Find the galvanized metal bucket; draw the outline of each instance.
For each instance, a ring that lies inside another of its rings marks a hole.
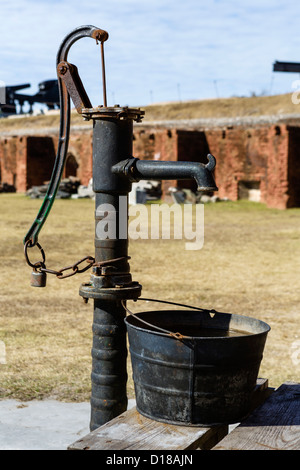
[[[250,408],[252,395],[255,388],[266,339],[270,326],[262,321],[241,315],[217,312],[191,307],[187,310],[166,310],[143,312],[125,317],[125,322],[127,327],[135,388],[137,410],[143,415],[152,419],[168,423],[192,426],[203,426],[236,423],[248,414]]]

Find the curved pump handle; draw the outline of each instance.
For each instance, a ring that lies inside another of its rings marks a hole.
[[[58,147],[55,161],[48,189],[41,207],[33,224],[24,239],[24,243],[31,247],[37,244],[39,233],[48,216],[54,202],[61,179],[66,159],[69,139],[70,125],[70,96],[65,83],[58,72],[58,81],[60,105],[60,125]],[[57,54],[56,63],[57,70],[61,62],[67,63],[67,57],[71,46],[78,40],[85,37],[90,37],[102,43],[108,38],[108,33],[94,26],[89,25],[79,27],[74,30],[65,37],[61,44]]]

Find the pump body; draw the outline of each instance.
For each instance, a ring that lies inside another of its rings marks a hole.
[[[58,150],[49,188],[37,217],[24,240],[27,263],[35,269],[34,284],[47,272],[56,274],[60,279],[83,271],[92,266],[91,280],[80,285],[79,293],[86,302],[91,298],[94,303],[92,361],[92,374],[91,415],[90,428],[93,430],[109,421],[127,409],[126,385],[127,381],[126,361],[127,357],[125,315],[124,301],[131,299],[136,299],[140,296],[142,287],[138,282],[132,280],[128,258],[128,198],[132,182],[142,179],[195,179],[200,190],[217,191],[212,172],[215,166],[215,158],[208,154],[208,163],[142,161],[132,156],[133,131],[133,122],[141,122],[144,112],[139,109],[118,106],[107,107],[106,98],[103,43],[108,39],[108,33],[93,26],[78,27],[64,39],[57,54],[57,68],[60,96],[60,132]],[[44,252],[37,241],[39,233],[53,204],[62,174],[67,153],[70,124],[70,97],[77,111],[86,120],[93,120],[93,189],[95,193],[95,258],[87,257],[72,266],[73,274],[61,275],[67,268],[57,271],[46,269]],[[77,67],[67,61],[68,52],[73,43],[83,37],[89,37],[99,41],[101,46],[104,106],[92,107],[79,76]],[[34,264],[29,262],[27,250],[35,245],[39,247],[43,257],[42,261]],[[108,223],[111,217],[116,224],[113,236],[103,230],[103,219]],[[89,264],[85,269],[78,269],[78,265],[86,258]],[[46,282],[39,282],[40,287],[44,286]]]
[[[84,299],[90,298],[94,300],[94,312],[93,325],[91,413],[90,429],[93,430],[123,412],[127,409],[127,395],[126,391],[127,377],[127,369],[126,364],[127,356],[125,316],[126,312],[120,301],[128,299],[135,299],[141,295],[141,286],[132,280],[128,258],[127,217],[119,217],[120,210],[127,214],[128,208],[128,197],[131,187],[130,181],[112,173],[111,168],[127,155],[132,155],[133,129],[133,120],[138,119],[140,115],[138,111],[132,113],[120,120],[117,116],[117,111],[112,110],[111,115],[108,119],[106,114],[102,115],[101,110],[93,120],[93,189],[95,193],[95,263],[109,262],[103,266],[95,266],[89,282],[81,285],[79,292]],[[110,209],[113,222],[116,222],[116,237],[110,238],[99,227],[104,219],[110,220]],[[123,227],[119,223],[121,218],[123,222]],[[124,234],[120,238],[120,230]]]

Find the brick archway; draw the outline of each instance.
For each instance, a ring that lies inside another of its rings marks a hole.
[[[79,165],[75,157],[72,153],[68,153],[66,160],[65,169],[65,177],[67,178],[71,176],[77,177],[77,171],[79,167]]]

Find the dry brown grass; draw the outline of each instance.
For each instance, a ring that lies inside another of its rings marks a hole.
[[[285,380],[300,380],[300,368],[292,360],[292,343],[300,340],[299,321],[300,263],[300,208],[283,211],[267,209],[264,205],[241,201],[237,203],[225,202],[205,206],[205,243],[200,251],[185,251],[184,240],[138,240],[130,242],[131,268],[133,278],[143,284],[143,296],[186,303],[233,313],[240,313],[267,321],[272,328],[267,340],[260,376],[268,378],[271,386],[277,386]],[[46,289],[30,288],[30,268],[26,265],[23,254],[23,238],[35,217],[41,202],[18,195],[1,194],[0,199],[1,225],[0,232],[1,236],[0,257],[1,261],[0,326],[0,339],[6,346],[6,364],[1,364],[0,398],[13,398],[24,400],[54,397],[60,400],[73,401],[89,400],[90,395],[92,303],[84,304],[78,293],[80,283],[89,279],[89,272],[61,281],[49,275]],[[90,200],[57,200],[40,237],[40,241],[46,251],[47,267],[56,269],[70,264],[88,254],[93,254],[94,202]],[[142,301],[128,304],[135,311],[150,307]],[[133,396],[133,385],[130,377],[128,388],[129,396]]]
[[[192,119],[215,118],[251,116],[274,115],[295,114],[299,113],[300,105],[296,105],[292,103],[291,94],[284,94],[282,95],[243,97],[222,98],[216,99],[196,100],[185,102],[180,102],[160,103],[142,107],[145,112],[144,121]],[[19,118],[0,119],[0,132],[13,132],[21,129],[25,132],[43,128],[45,129],[54,128],[58,129],[59,125],[59,116],[58,112],[52,112],[45,115],[33,116],[24,118],[18,117]],[[85,122],[77,112],[73,110],[72,115],[71,124],[75,126],[85,126],[91,128],[91,122]]]
[[[225,98],[201,100],[196,100],[188,102],[180,102],[152,105],[145,108],[146,111],[145,120],[149,121],[162,120],[171,120],[190,119],[236,117],[248,116],[257,117],[266,115],[291,114],[299,113],[299,106],[292,103],[291,94],[284,94],[284,95],[240,97]]]

